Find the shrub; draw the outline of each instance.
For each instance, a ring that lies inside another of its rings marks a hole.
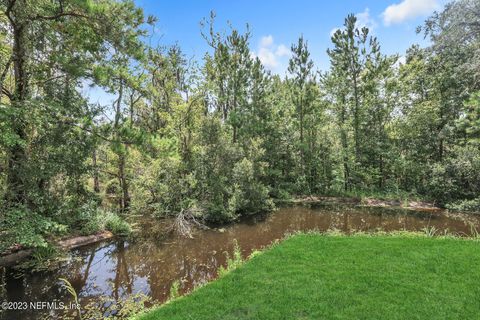
[[[48,235],[52,235],[64,233],[67,228],[66,226],[55,222],[50,219],[28,209],[24,207],[16,207],[8,209],[4,212],[0,212],[1,216],[0,225],[0,232],[2,236],[0,238],[0,252],[4,251],[13,245],[18,245],[29,248],[46,247],[48,244],[45,238]]]
[[[96,233],[102,230],[104,226],[100,218],[102,217],[103,211],[98,205],[95,201],[89,201],[81,206],[75,213],[75,217],[76,217],[74,226],[77,227],[82,235],[88,235]]]
[[[77,216],[77,226],[81,226],[79,230],[82,235],[91,235],[103,230],[108,230],[117,235],[126,235],[130,233],[131,229],[128,223],[115,213],[110,211],[105,210],[98,206],[94,201],[90,201],[82,206],[81,207],[76,214]]]
[[[233,270],[234,270],[243,264],[243,260],[241,254],[241,249],[236,239],[234,239],[234,250],[233,255],[231,258],[228,253],[229,252],[225,252],[227,260],[226,263],[226,267],[220,266],[218,273],[219,277],[223,277],[224,276]]]
[[[273,202],[269,195],[269,189],[257,179],[254,164],[248,159],[245,158],[235,164],[233,171],[233,193],[229,201],[229,209],[232,213],[250,214],[254,214],[259,212],[271,210],[273,207]]]
[[[265,151],[262,146],[263,142],[260,138],[247,140],[244,145],[231,142],[231,137],[226,135],[221,128],[221,122],[214,118],[205,120],[201,128],[198,143],[193,150],[188,162],[182,160],[178,154],[170,154],[165,157],[154,160],[142,169],[132,184],[133,193],[132,202],[134,210],[141,211],[149,210],[158,216],[175,216],[184,211],[201,212],[201,217],[195,217],[214,223],[223,223],[237,219],[240,215],[251,214],[270,210],[274,207],[266,181],[266,171],[268,164],[264,161]]]
[[[480,153],[479,149],[472,146],[466,146],[464,147],[458,147],[453,150],[453,156],[446,158],[443,162],[434,164],[431,168],[430,177],[428,185],[429,195],[441,204],[453,203],[459,200],[476,198],[480,192]]]
[[[180,295],[179,291],[180,287],[180,281],[176,280],[172,283],[170,290],[169,297],[170,300],[173,300],[179,297]]]
[[[176,157],[169,157],[152,161],[141,176],[134,180],[134,186],[138,189],[133,195],[133,206],[136,211],[148,210],[159,216],[175,215],[183,209],[191,208],[194,204],[193,193],[196,187],[196,181],[193,175],[185,170],[181,161]]]
[[[445,205],[448,209],[456,211],[464,211],[479,212],[480,214],[480,197],[470,200],[462,200]]]
[[[129,224],[124,220],[116,214],[111,212],[106,212],[106,214],[104,217],[105,228],[110,231],[114,234],[119,235],[127,235],[131,232],[131,228]]]

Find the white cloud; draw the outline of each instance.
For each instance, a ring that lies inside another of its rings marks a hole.
[[[257,56],[264,66],[270,69],[274,68],[278,65],[277,58],[273,52],[268,48],[261,47],[258,52]]]
[[[438,0],[403,0],[402,2],[388,6],[382,14],[383,18],[384,24],[388,26],[392,24],[397,24],[402,22],[416,17],[428,15],[435,10],[439,8]]]
[[[272,35],[266,35],[268,36],[263,36],[260,40],[259,46],[257,51],[253,51],[250,55],[254,58],[258,57],[260,61],[264,66],[266,68],[272,71],[280,72],[281,69],[285,69],[285,58],[290,56],[291,52],[289,48],[283,44],[276,45],[274,42],[274,39]]]
[[[357,13],[356,16],[357,20],[356,25],[357,28],[362,29],[363,27],[367,27],[370,31],[371,33],[377,26],[377,24],[375,20],[370,16],[370,12],[369,8],[366,8],[363,12]]]
[[[372,34],[374,30],[378,25],[374,18],[370,16],[370,9],[368,8],[364,8],[366,9],[362,12],[355,14],[357,20],[356,24],[356,28],[361,29],[366,26],[369,30],[369,33]],[[338,30],[344,30],[344,29],[343,25],[342,27],[336,27],[332,29],[331,30],[329,34],[331,38]]]
[[[261,47],[270,47],[273,43],[273,36],[271,35],[267,35],[269,36],[263,36],[261,39],[260,43]]]
[[[280,44],[277,48],[275,52],[275,56],[276,55],[280,57],[289,56],[291,55],[291,51],[288,47],[283,44]]]

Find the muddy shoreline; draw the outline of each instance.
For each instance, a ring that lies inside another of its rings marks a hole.
[[[296,205],[303,204],[312,204],[351,205],[369,207],[396,208],[419,211],[435,212],[444,210],[433,203],[424,201],[414,201],[409,200],[403,202],[399,200],[384,200],[372,198],[337,197],[330,196],[308,196],[304,197],[301,197],[285,200],[278,201],[278,203],[285,204],[292,204]]]

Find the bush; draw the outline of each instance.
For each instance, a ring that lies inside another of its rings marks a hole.
[[[256,169],[253,163],[248,159],[245,158],[235,164],[233,171],[233,193],[229,200],[229,209],[232,214],[238,213],[248,215],[270,210],[274,207],[272,199],[269,196],[269,189],[256,178]]]
[[[108,211],[104,217],[105,224],[105,228],[113,233],[113,234],[118,235],[127,235],[131,232],[131,228],[130,225],[116,214]]]
[[[78,214],[78,223],[81,227],[80,230],[81,234],[86,235],[94,234],[103,230],[108,230],[117,235],[128,235],[131,231],[129,224],[116,214],[98,207],[94,201],[87,203],[80,208]]]
[[[244,145],[231,142],[231,137],[223,132],[221,123],[218,119],[210,118],[204,121],[198,138],[198,142],[192,152],[189,161],[185,161],[176,153],[151,161],[140,170],[138,175],[132,182],[132,206],[135,211],[145,212],[147,210],[159,216],[175,216],[182,212],[188,211],[201,213],[199,218],[214,223],[223,223],[237,219],[240,215],[253,214],[258,212],[270,210],[274,207],[266,181],[266,171],[268,164],[263,159],[266,151],[262,148],[263,141],[257,138],[246,141]]]
[[[80,231],[82,235],[89,235],[97,233],[102,230],[102,226],[100,225],[99,220],[96,216],[95,218],[94,218],[90,221],[86,222],[83,226]]]
[[[480,193],[480,153],[479,149],[472,146],[456,147],[452,153],[454,156],[446,158],[443,162],[434,164],[431,168],[428,186],[428,192],[430,196],[441,204],[453,203],[457,201],[466,199],[471,200],[477,197]]]
[[[13,245],[18,245],[29,248],[47,247],[48,244],[45,238],[46,236],[64,233],[67,228],[66,226],[55,222],[50,219],[23,207],[14,207],[16,208],[11,208],[1,213],[0,228],[1,237],[0,238],[0,252],[3,252]]]
[[[199,186],[196,193],[199,204],[204,204],[203,210],[206,214],[206,219],[213,222],[225,222],[237,219],[240,215],[248,215],[273,209],[274,205],[269,193],[269,189],[264,182],[267,163],[262,161],[265,151],[262,147],[262,139],[252,139],[246,142],[244,146],[233,144],[223,137],[217,138],[218,142],[216,146],[207,145],[197,150],[196,157],[195,175]]]
[[[181,161],[176,157],[169,157],[160,159],[154,160],[147,167],[142,175],[135,179],[133,183],[137,190],[133,195],[132,202],[134,210],[139,211],[149,210],[158,216],[164,216],[175,215],[183,209],[187,209],[194,206],[193,193],[196,187],[196,181],[193,175],[185,170]]]
[[[447,208],[451,210],[458,211],[464,211],[479,212],[480,214],[480,197],[470,200],[462,200],[452,203],[446,205]]]
[[[102,230],[104,226],[102,224],[100,218],[103,212],[94,201],[89,201],[81,206],[76,212],[75,215],[76,218],[73,226],[81,228],[79,230],[82,235],[87,235],[94,234]]]
[[[195,197],[205,213],[205,219],[211,222],[217,223],[221,223],[233,220],[239,216],[229,208],[229,199],[232,194],[232,170],[235,163],[242,158],[242,151],[239,146],[231,142],[231,138],[222,131],[222,123],[217,119],[213,118],[209,118],[204,121],[201,127],[199,142],[194,150],[193,157],[193,167],[191,168],[197,182],[197,187],[195,193]]]

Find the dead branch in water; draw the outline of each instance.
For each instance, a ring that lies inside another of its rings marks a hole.
[[[172,224],[171,229],[173,231],[184,237],[193,238],[192,231],[193,227],[196,227],[204,229],[208,229],[208,227],[196,219],[201,213],[201,210],[196,208],[191,208],[189,209],[182,209],[178,215],[177,215]]]

